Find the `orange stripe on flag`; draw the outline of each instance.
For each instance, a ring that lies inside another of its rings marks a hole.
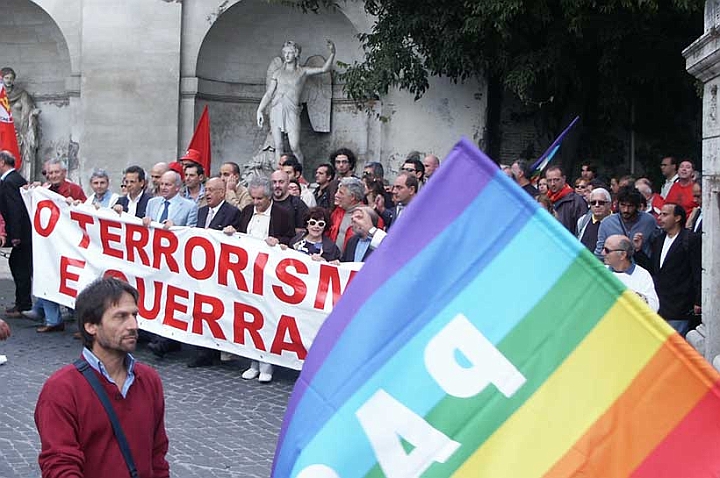
[[[559,461],[546,473],[546,477],[594,476],[613,477],[628,477],[698,403],[708,392],[711,386],[711,380],[702,380],[697,373],[689,371],[684,358],[678,358],[678,347],[687,346],[679,335],[673,333],[612,406],[600,417]]]

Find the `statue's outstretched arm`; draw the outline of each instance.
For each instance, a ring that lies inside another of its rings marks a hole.
[[[305,75],[315,75],[325,73],[331,70],[333,66],[336,53],[336,49],[335,45],[331,40],[327,40],[327,44],[330,54],[324,65],[320,68],[305,68]]]
[[[271,100],[275,91],[277,87],[277,81],[274,77],[269,83],[266,92],[262,98],[256,114],[257,122],[258,126],[262,128],[264,121],[263,112]]]

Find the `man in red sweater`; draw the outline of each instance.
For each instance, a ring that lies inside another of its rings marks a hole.
[[[125,435],[140,478],[169,478],[169,466],[165,458],[168,448],[168,439],[165,431],[164,418],[165,405],[161,380],[156,371],[150,367],[136,362],[131,354],[135,349],[138,335],[137,312],[138,293],[133,287],[117,279],[109,278],[95,281],[79,294],[76,301],[76,314],[84,345],[82,356],[88,363],[108,396]],[[98,397],[85,377],[71,364],[53,374],[43,386],[35,410],[35,421],[41,440],[39,463],[43,478],[80,477],[126,478],[129,472],[106,412]]]

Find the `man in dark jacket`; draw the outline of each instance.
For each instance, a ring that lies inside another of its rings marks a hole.
[[[588,205],[584,198],[576,193],[566,182],[566,178],[562,169],[558,166],[550,166],[547,170],[545,175],[548,186],[548,196],[552,202],[557,218],[562,224],[567,229],[573,234],[575,234],[578,219],[586,213],[588,209]]]

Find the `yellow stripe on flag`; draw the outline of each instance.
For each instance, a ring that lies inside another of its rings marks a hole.
[[[546,381],[455,473],[455,477],[528,477],[542,476],[585,432],[613,403],[654,355],[673,330],[666,323],[644,321],[639,315],[655,315],[644,306],[633,292],[625,291],[597,325]],[[532,374],[532,362],[521,369],[526,376]]]

